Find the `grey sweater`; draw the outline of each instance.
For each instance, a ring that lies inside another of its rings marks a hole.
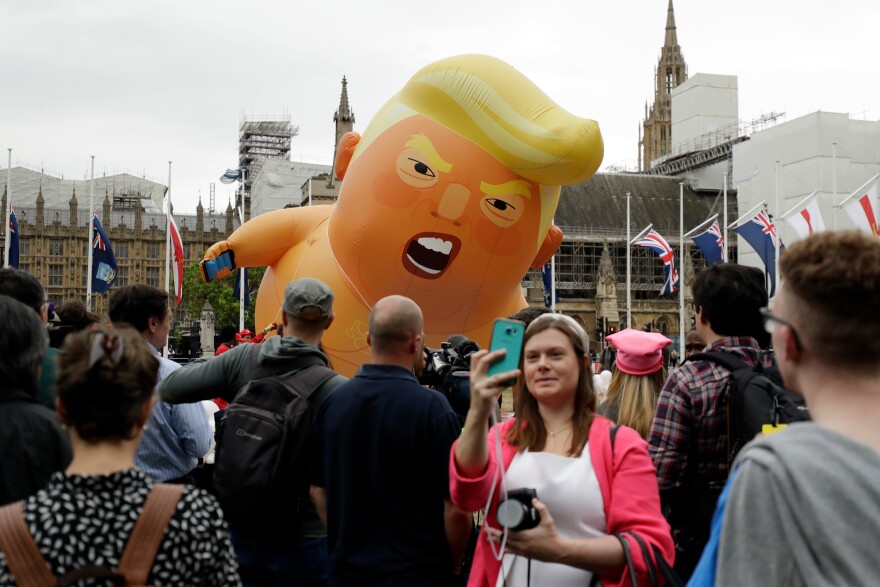
[[[750,444],[743,450],[738,459],[739,468],[725,513],[717,567],[717,586],[880,585],[880,454],[864,444],[813,423],[803,423]]]

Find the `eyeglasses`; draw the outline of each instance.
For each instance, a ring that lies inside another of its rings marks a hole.
[[[763,320],[763,324],[765,331],[772,335],[775,327],[773,323],[778,323],[789,328],[791,331],[797,350],[800,352],[802,348],[798,334],[793,324],[774,315],[772,313],[770,309],[765,307],[759,310]]]

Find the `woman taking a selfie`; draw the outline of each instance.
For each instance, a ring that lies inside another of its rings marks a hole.
[[[534,320],[525,331],[520,369],[488,376],[489,365],[503,356],[505,351],[481,351],[472,356],[471,405],[462,435],[454,446],[450,466],[450,488],[452,503],[466,512],[486,507],[486,534],[480,536],[468,585],[523,585],[586,586],[597,576],[604,585],[650,584],[649,573],[655,574],[653,553],[655,546],[671,564],[674,552],[668,526],[661,513],[656,474],[643,439],[630,428],[613,429],[610,421],[596,414],[586,332],[572,318],[559,314],[546,314]],[[486,436],[484,423],[491,412],[497,391],[517,377],[516,417],[492,428]],[[537,526],[527,530],[532,511],[537,515]],[[519,489],[533,490],[537,498],[531,499]],[[511,498],[499,508],[498,501],[505,501],[505,489]],[[499,511],[508,531],[499,524]]]
[[[105,578],[124,575],[130,584],[206,586],[240,586],[236,561],[222,513],[214,497],[198,488],[155,484],[134,464],[135,454],[153,403],[159,365],[141,334],[130,327],[100,327],[68,335],[58,358],[56,407],[61,419],[70,432],[74,458],[65,472],[56,472],[43,490],[0,511],[0,585],[56,585],[78,584],[85,578]]]

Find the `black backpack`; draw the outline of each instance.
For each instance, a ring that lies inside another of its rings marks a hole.
[[[764,425],[790,424],[810,420],[809,410],[803,398],[785,388],[779,371],[775,364],[771,367],[764,367],[762,358],[753,366],[748,365],[742,358],[732,353],[721,351],[709,351],[692,355],[687,361],[705,360],[719,365],[729,370],[731,375],[722,401],[726,403],[728,443],[728,465],[732,464],[733,460],[744,445],[763,432]]]
[[[308,447],[312,415],[309,408],[309,398],[327,382],[337,374],[319,363],[285,376],[270,376],[248,382],[227,406],[217,426],[214,477],[215,492],[227,520],[239,529],[255,531],[262,534],[295,531],[303,504],[308,502]]]

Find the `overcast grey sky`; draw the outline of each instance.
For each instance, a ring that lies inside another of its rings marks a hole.
[[[653,100],[653,75],[663,41],[668,0],[503,0],[448,0],[431,4],[391,0],[251,1],[157,0],[1,0],[0,17],[0,166],[6,167],[7,148],[13,148],[13,160],[72,178],[88,177],[90,155],[96,155],[96,175],[125,171],[165,182],[172,159],[172,194],[177,210],[194,211],[200,191],[206,202],[210,183],[217,183],[217,205],[223,209],[233,189],[216,181],[226,168],[237,165],[237,132],[241,115],[289,114],[300,132],[293,142],[292,158],[330,164],[334,137],[332,117],[339,101],[343,74],[349,79],[349,100],[356,115],[355,130],[362,131],[378,108],[426,63],[458,53],[484,53],[503,59],[524,73],[566,110],[598,121],[607,146],[603,168],[636,160],[638,132],[646,101]],[[880,78],[876,44],[880,7],[878,0],[799,1],[791,0],[741,0],[735,3],[710,0],[674,0],[678,38],[690,73],[738,75],[740,119],[748,121],[771,111],[787,112],[786,120],[817,110],[849,113],[856,118],[880,120]]]

